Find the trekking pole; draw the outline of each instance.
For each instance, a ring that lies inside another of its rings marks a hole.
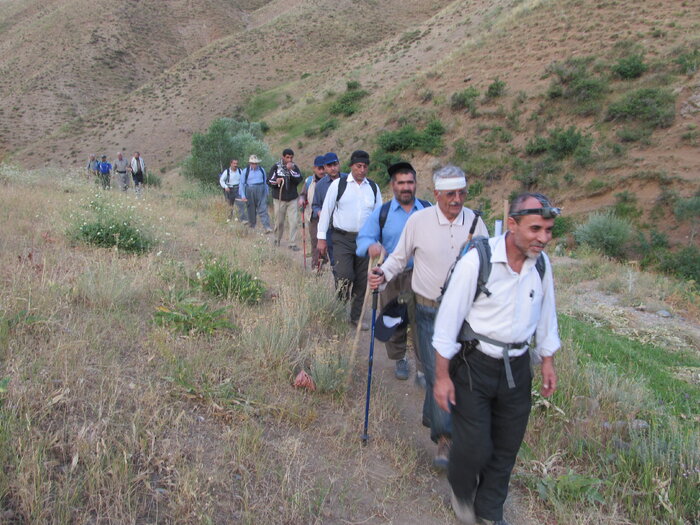
[[[371,385],[374,347],[378,294],[378,289],[375,289],[372,293],[372,309],[371,322],[370,343],[368,361],[368,372],[366,398],[365,411],[364,428],[362,436],[362,440],[363,446],[367,444],[369,439],[368,430],[368,420],[370,403]]]
[[[302,233],[303,255],[303,263],[305,272],[307,268],[306,257],[306,238],[305,219],[304,212],[306,204],[301,206],[301,213]]]

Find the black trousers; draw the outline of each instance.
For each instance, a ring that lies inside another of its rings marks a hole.
[[[450,362],[450,374],[455,386],[456,406],[452,407],[452,445],[449,458],[448,479],[457,498],[469,503],[473,501],[475,514],[484,519],[496,521],[503,519],[503,507],[507,494],[510,477],[527,425],[530,413],[532,376],[529,353],[510,361],[516,388],[508,389],[503,361],[489,357],[478,350],[474,350],[464,358],[459,354]]]
[[[369,257],[357,257],[356,252],[356,233],[342,232],[335,230],[331,230],[333,246],[334,274],[338,296],[343,300],[352,299],[350,314],[351,321],[359,322],[367,283],[367,275],[369,263]]]

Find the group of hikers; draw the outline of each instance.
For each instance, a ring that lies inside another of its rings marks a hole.
[[[111,180],[113,174],[121,191],[126,192],[129,188],[133,179],[134,190],[136,197],[141,196],[143,186],[146,175],[146,163],[137,150],[129,162],[125,159],[121,151],[117,153],[117,159],[112,163],[109,162],[106,155],[102,155],[98,162],[95,154],[91,154],[86,167],[87,177],[93,180],[104,189],[109,190],[111,187]]]
[[[291,149],[285,149],[280,160],[266,173],[256,155],[250,155],[246,169],[239,169],[237,159],[219,177],[233,216],[236,206],[239,220],[254,228],[259,216],[266,233],[274,233],[274,244],[280,245],[286,222],[289,227],[289,248],[296,251],[299,217],[308,227],[312,265],[317,270],[330,263],[338,296],[350,303],[350,321],[358,330],[369,328],[361,315],[366,289],[378,290],[381,311],[376,324],[382,325],[388,358],[395,361],[395,378],[408,379],[407,339],[410,332],[416,356],[416,381],[425,385],[422,419],[437,447],[433,465],[447,470],[453,510],[461,523],[508,525],[502,516],[510,477],[527,425],[531,406],[532,362],[541,364],[542,396],[549,397],[558,386],[552,356],[560,348],[551,264],[543,251],[551,239],[554,220],[561,212],[541,193],[523,193],[511,200],[504,234],[491,238],[480,214],[464,206],[468,191],[466,173],[450,164],[433,173],[434,204],[416,198],[417,172],[409,162],[398,162],[388,167],[392,199],[384,204],[379,186],[367,177],[371,157],[363,150],[354,151],[349,158],[350,173],[340,173],[339,158],[333,151],[314,158],[313,174],[304,179]],[[268,189],[274,203],[274,229],[270,223],[267,208]]]

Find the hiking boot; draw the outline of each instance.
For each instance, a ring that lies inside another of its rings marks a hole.
[[[395,375],[396,379],[401,380],[407,380],[409,376],[409,364],[406,358],[398,359],[395,364]]]
[[[276,240],[274,240],[273,243],[273,245],[277,247],[280,246],[280,241]]]
[[[433,466],[438,469],[445,470],[448,468],[449,461],[450,439],[444,436],[440,436],[437,443],[438,449],[436,454],[433,460]]]
[[[472,506],[468,503],[460,500],[456,497],[453,491],[451,489],[451,503],[453,511],[459,522],[464,525],[476,525],[477,522],[475,516]]]
[[[290,245],[292,246],[287,247],[291,250],[295,252],[298,252],[300,250],[298,246],[294,245]]]
[[[416,371],[415,380],[415,385],[425,390],[427,388],[427,384],[424,373],[420,371]]]
[[[507,521],[503,519],[495,521],[491,520],[487,520],[479,517],[476,517],[476,525],[510,525]]]

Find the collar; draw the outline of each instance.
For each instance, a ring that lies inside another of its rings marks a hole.
[[[352,181],[359,185],[365,184],[365,183],[369,184],[367,177],[364,177],[363,181],[361,183],[357,183],[352,174],[353,173],[349,173],[348,172],[347,177],[348,182]]]
[[[400,208],[403,209],[402,205],[400,203],[396,198],[397,197],[392,197],[391,203],[390,206],[390,211],[396,211]],[[414,198],[413,206],[411,211],[415,210],[419,210],[418,205],[419,202],[417,198]],[[424,208],[419,208],[422,209]]]
[[[442,212],[437,204],[433,206],[436,210],[439,225],[464,225],[465,217],[465,212],[463,208],[459,216],[452,222],[449,221]]]

